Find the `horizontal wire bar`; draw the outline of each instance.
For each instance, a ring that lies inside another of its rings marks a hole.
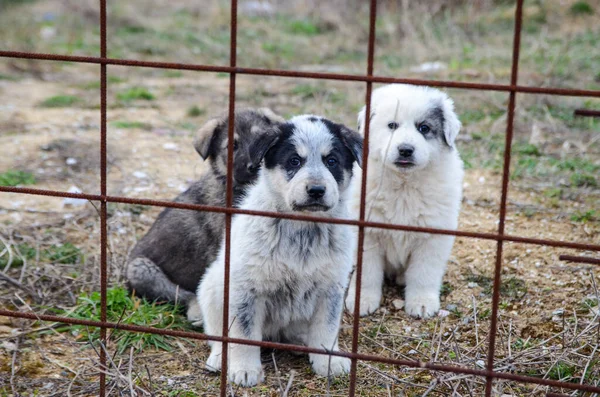
[[[0,316],[19,318],[42,321],[48,321],[66,324],[100,327],[136,332],[141,332],[200,340],[217,341],[291,351],[296,351],[305,353],[324,354],[343,357],[352,358],[362,361],[376,362],[393,365],[427,369],[438,371],[509,380],[526,383],[532,383],[541,385],[600,393],[600,387],[582,384],[569,383],[520,375],[509,373],[475,369],[451,365],[391,358],[361,353],[354,353],[313,348],[305,346],[265,341],[260,341],[207,335],[202,333],[164,329],[143,326],[69,318],[61,316],[37,314],[0,309]]]
[[[581,256],[564,255],[560,255],[558,260],[564,261],[580,263],[586,263],[591,264],[600,265],[600,259],[598,258],[585,257]]]
[[[587,117],[600,117],[600,111],[596,110],[582,109],[576,109],[574,112],[575,117],[576,116]]]
[[[450,88],[477,90],[497,91],[569,96],[600,97],[600,90],[591,90],[551,87],[540,87],[505,84],[475,83],[452,81],[386,77],[387,76],[374,76],[317,72],[308,72],[289,70],[252,68],[225,66],[148,61],[95,57],[7,51],[0,51],[0,57],[72,62],[153,68],[216,72],[298,78],[302,78],[382,83],[399,83]]]
[[[57,197],[77,198],[86,200],[165,207],[220,213],[229,214],[237,214],[303,221],[368,227],[372,228],[422,233],[437,234],[497,241],[508,241],[518,243],[584,250],[600,252],[600,245],[570,242],[555,240],[533,238],[513,235],[481,232],[474,232],[413,226],[347,219],[317,217],[308,215],[301,215],[268,211],[251,210],[175,202],[170,201],[123,197],[119,196],[105,196],[92,194],[78,193],[19,187],[12,187],[0,186],[0,192],[28,194]]]

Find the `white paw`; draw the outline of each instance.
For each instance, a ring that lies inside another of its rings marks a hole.
[[[363,291],[361,294],[359,316],[366,316],[374,312],[379,308],[381,300],[381,292]],[[347,311],[351,314],[354,314],[355,306],[355,290],[349,290],[345,303]]]
[[[217,372],[221,370],[221,366],[222,360],[221,356],[221,352],[220,350],[217,352],[211,351],[211,353],[209,357],[206,362],[206,369],[212,372]]]
[[[435,293],[428,294],[421,294],[407,295],[405,303],[405,309],[408,314],[414,317],[419,317],[424,319],[429,318],[433,316],[438,312],[440,308],[440,304],[439,295]]]
[[[312,368],[315,373],[320,376],[337,376],[349,373],[350,370],[351,360],[345,357],[332,356],[330,361],[329,356],[325,355],[314,355],[311,359]]]
[[[238,385],[245,387],[255,386],[256,385],[264,380],[264,375],[261,366],[255,367],[250,366],[246,368],[230,368],[228,375],[230,381]]]
[[[188,321],[192,323],[195,326],[201,326],[203,322],[201,310],[200,306],[196,298],[190,300],[187,306],[186,314]]]

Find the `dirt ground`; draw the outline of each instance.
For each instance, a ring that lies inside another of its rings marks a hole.
[[[495,369],[501,371],[577,383],[600,384],[600,293],[600,270],[597,266],[559,261],[559,254],[598,257],[598,253],[505,242]],[[170,200],[204,172],[204,165],[191,146],[193,134],[206,120],[227,110],[229,82],[228,75],[108,66],[108,194],[119,196]],[[514,142],[506,228],[508,234],[600,245],[600,121],[572,117],[575,107],[600,108],[598,99],[518,95]],[[33,188],[99,194],[99,66],[0,59],[0,177],[17,170],[34,178]],[[78,309],[80,294],[99,290],[100,230],[98,203],[0,192],[0,277],[0,290],[0,307],[24,312],[69,314]],[[431,320],[412,320],[402,309],[402,290],[386,285],[384,305],[373,315],[360,321],[359,352],[390,357],[486,368],[496,243],[492,241],[457,238],[444,281],[441,315]],[[98,394],[99,346],[78,333],[49,323],[0,317],[0,396],[90,396]],[[507,94],[449,90],[464,126],[458,144],[467,167],[459,229],[463,231],[497,232]],[[439,16],[446,30],[469,38],[464,46],[448,45],[447,55],[439,38],[426,36],[413,64],[391,57],[396,33],[413,45],[406,32],[393,31],[393,18],[385,17],[378,29],[383,35],[377,51],[381,74],[421,76],[414,68],[429,60],[427,50],[438,50],[448,67],[425,77],[500,82],[507,76],[506,58],[494,58],[510,47],[510,29],[498,36],[493,30],[470,35],[463,18],[502,28],[511,6],[495,6],[481,11],[463,10]],[[600,58],[594,54],[600,5],[590,1],[596,16],[566,16],[574,2],[562,2],[557,10],[546,2],[527,2],[533,22],[542,8],[546,17],[539,30],[525,30],[522,84],[600,88],[586,60],[577,58],[573,49],[590,52],[591,68],[600,74]],[[110,357],[107,378],[110,395],[211,396],[219,394],[219,378],[202,368],[209,349],[203,342],[172,340],[170,351],[148,347],[117,352],[115,337],[106,347]],[[116,21],[112,50],[120,56],[160,59],[176,55],[183,61],[206,62],[204,57],[224,61],[220,35],[201,43],[198,59],[193,57],[193,40],[171,49],[162,37],[177,26],[187,30],[187,10],[213,32],[227,31],[227,7],[210,7],[211,23],[191,5],[173,11],[172,17],[160,19],[167,2],[156,2],[156,8],[133,16],[129,7],[112,5],[110,14]],[[268,106],[286,117],[302,113],[320,113],[353,127],[365,95],[365,84],[281,78],[238,76],[236,106]],[[319,39],[333,44],[319,53],[327,70],[362,72],[362,53],[352,55],[339,35],[346,35],[354,47],[365,46],[363,31],[351,33],[334,20],[275,2],[279,8],[273,26],[297,26],[260,51],[252,61],[263,67],[314,68],[315,61],[302,51]],[[358,396],[482,395],[486,379],[365,362],[358,363]],[[307,358],[283,352],[263,351],[266,383],[247,390],[229,386],[231,395],[270,396],[289,396],[348,395],[348,378],[328,380],[311,375]],[[161,208],[109,204],[108,264],[110,288],[124,285],[123,264],[129,251],[153,222]],[[43,35],[44,26],[56,29],[53,36],[32,49],[60,52],[65,46],[58,21],[65,19],[83,44],[74,45],[72,53],[93,51],[84,22],[94,8],[73,9],[74,2],[38,1],[6,8],[37,21],[35,34]],[[592,395],[507,381],[494,381],[494,396],[544,395],[551,391],[580,396]],[[264,27],[265,15],[248,13],[241,26],[259,31],[264,43],[278,34]],[[339,348],[351,350],[351,315],[344,315]],[[51,253],[67,246],[76,247],[77,260],[70,262],[54,258]],[[152,39],[135,41],[138,26],[151,23],[157,28]],[[22,36],[5,34],[10,49],[31,49]],[[48,99],[74,97],[61,106],[48,105]],[[300,15],[304,24],[289,22],[290,9]],[[9,20],[26,31],[28,20]],[[61,11],[49,22],[45,19],[55,6]],[[146,52],[148,44],[164,52]],[[304,21],[314,21],[316,35]],[[571,57],[565,61],[557,56],[561,51]],[[141,87],[150,95],[131,93]],[[402,9],[389,6],[389,14]]]

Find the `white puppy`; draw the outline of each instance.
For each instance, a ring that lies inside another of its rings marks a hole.
[[[355,244],[350,226],[241,215],[235,215],[232,221],[230,275],[229,336],[254,340],[270,339],[305,344],[311,347],[338,350],[337,339],[343,305],[343,297],[349,281]],[[249,188],[239,208],[292,213],[312,214],[324,217],[348,218],[349,187],[353,172],[353,164],[362,158],[362,136],[343,126],[316,116],[299,116],[280,126],[281,134],[273,139],[269,136],[258,138],[255,147],[251,148],[254,157],[265,157],[255,185]],[[224,247],[199,284],[198,293],[206,334],[222,335],[224,280]],[[259,347],[229,343],[228,377],[232,382],[245,386],[255,385],[263,379]],[[339,375],[349,371],[350,359],[310,353],[309,357],[313,370],[319,375]],[[213,342],[207,368],[220,371],[222,347],[220,342]]]
[[[462,195],[463,165],[454,143],[461,125],[453,109],[453,102],[444,92],[428,87],[395,84],[382,87],[372,93],[365,218],[370,221],[434,228],[456,229]],[[405,285],[405,310],[412,316],[426,318],[434,315],[440,308],[440,288],[454,240],[453,236],[416,233],[368,228],[365,233],[360,311],[361,317],[374,312],[380,305],[384,275],[395,277],[398,285]],[[354,274],[346,300],[346,308],[354,313],[356,276]],[[360,183],[355,182],[353,206],[357,212],[360,196]],[[359,131],[364,134],[365,108],[358,115]]]

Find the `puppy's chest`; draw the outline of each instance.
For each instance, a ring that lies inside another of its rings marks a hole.
[[[323,285],[316,280],[289,280],[292,282],[287,282],[280,285],[274,290],[262,291],[262,296],[264,300],[265,304],[266,315],[265,320],[267,324],[280,325],[288,324],[293,321],[304,320],[311,318],[319,301],[322,297],[323,293]]]
[[[300,225],[291,221],[277,219],[271,220],[272,224],[262,228],[257,227],[252,235],[255,239],[254,248],[258,256],[270,259],[271,266],[286,268],[291,268],[304,273],[311,273],[332,265],[332,261],[339,260],[344,256],[343,248],[346,240],[346,230],[334,225],[320,224],[306,224]],[[271,271],[277,269],[267,269]]]

